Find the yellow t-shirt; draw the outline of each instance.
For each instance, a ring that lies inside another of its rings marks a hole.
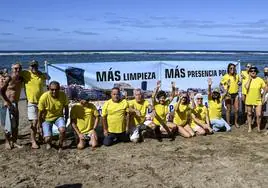
[[[126,131],[126,113],[129,112],[129,107],[128,102],[124,99],[117,103],[113,102],[112,99],[110,99],[104,103],[102,111],[102,117],[107,116],[108,132],[113,133],[122,133]]]
[[[241,70],[241,75],[242,75],[244,76],[241,76],[242,82],[242,94],[246,95],[247,93],[246,88],[244,86],[247,82],[249,78],[249,76],[248,71],[244,71],[246,70],[242,71]]]
[[[206,123],[206,117],[208,113],[208,111],[206,107],[207,106],[201,105],[200,106],[196,106],[193,110],[192,108],[192,112],[196,118],[204,124]],[[193,128],[197,125],[194,121],[193,119],[191,122],[191,127]]]
[[[69,102],[65,93],[61,91],[59,91],[59,97],[57,98],[53,98],[50,93],[50,91],[48,91],[44,93],[40,98],[38,106],[39,111],[46,110],[46,114],[45,119],[47,121],[53,121],[60,117],[63,117],[63,110],[66,105],[67,107]]]
[[[239,87],[238,82],[239,84],[239,75],[234,76],[228,75],[230,74],[226,74],[222,77],[221,82],[222,86],[223,85],[226,90],[227,88],[228,80],[230,80],[230,85],[229,92],[227,93],[231,94],[235,94],[238,93]]]
[[[85,134],[91,133],[89,132],[92,131],[94,127],[94,122],[95,118],[99,116],[98,110],[97,109],[94,104],[90,103],[89,103],[84,106],[79,103],[76,103],[72,108],[70,114],[70,118],[76,120],[76,124],[80,132],[80,133]]]
[[[258,77],[257,76],[254,80],[253,78],[250,84],[250,87],[248,91],[245,103],[247,105],[260,105],[262,104],[262,100],[261,91],[266,86],[264,80]],[[245,88],[245,85],[244,86]]]
[[[175,110],[175,114],[173,122],[174,123],[177,125],[181,126],[185,126],[188,120],[191,110],[190,106],[188,105],[190,104],[184,105],[185,104],[180,104],[179,108],[176,112]],[[175,105],[175,109],[177,108],[178,104],[177,102]]]
[[[216,100],[214,101],[211,96],[208,96],[209,110],[209,116],[210,120],[213,119],[221,119],[222,117],[222,98],[221,96],[220,100]]]
[[[38,102],[40,98],[43,93],[43,89],[45,85],[46,75],[43,73],[35,74],[30,71],[24,70],[25,71],[21,71],[20,75],[22,76],[25,86],[26,95],[28,102],[33,103],[38,103]]]
[[[168,108],[169,102],[164,103],[166,104],[155,103],[154,106],[155,112],[156,114],[154,118],[153,119],[154,124],[158,126],[159,126],[163,123],[167,124],[166,123],[166,117],[169,111]]]
[[[134,99],[130,101],[129,102],[129,107],[130,107],[136,110],[140,111],[141,115],[140,117],[134,116],[136,115],[132,115],[130,121],[130,125],[134,125],[136,126],[142,124],[145,120],[146,113],[149,105],[149,102],[146,100],[144,100],[140,103],[139,103]]]

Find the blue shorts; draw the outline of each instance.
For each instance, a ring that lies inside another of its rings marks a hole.
[[[65,128],[65,121],[63,117],[60,117],[54,121],[44,121],[42,124],[43,135],[44,137],[48,137],[52,135],[52,128],[53,124],[57,126],[58,129],[63,128]]]

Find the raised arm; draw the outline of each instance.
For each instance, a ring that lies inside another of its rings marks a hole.
[[[170,102],[172,102],[175,96],[175,92],[176,88],[175,86],[175,82],[172,81],[171,84],[171,89],[172,87],[170,98],[169,97]]]
[[[153,103],[154,105],[157,101],[156,97],[158,93],[161,86],[161,81],[159,80],[158,79],[157,84],[152,96],[153,98]]]
[[[213,83],[211,78],[208,78],[208,96],[211,97],[212,97],[212,93],[211,88],[212,83]]]

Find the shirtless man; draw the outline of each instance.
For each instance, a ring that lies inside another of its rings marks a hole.
[[[6,95],[6,91],[8,83],[6,80],[7,78],[3,70],[0,73],[0,125],[3,129],[5,134],[5,138],[6,142],[5,147],[7,149],[11,149],[10,141],[11,137],[10,132],[11,134],[10,119],[11,118],[6,119],[7,115],[9,116],[9,110],[7,109],[12,109],[12,107],[11,103],[7,97]]]
[[[16,143],[17,141],[18,133],[19,117],[18,102],[19,102],[22,85],[22,79],[20,75],[19,75],[22,68],[20,63],[14,63],[11,68],[11,72],[10,76],[5,77],[5,81],[7,84],[6,95],[8,99],[11,103],[10,106],[6,101],[5,106],[9,106],[10,115],[11,127],[11,134],[10,145],[11,149],[13,147],[21,148],[23,146],[21,146]]]

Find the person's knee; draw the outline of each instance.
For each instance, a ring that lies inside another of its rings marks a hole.
[[[134,138],[129,140],[134,143],[138,143],[139,141],[139,139],[138,138]]]
[[[109,137],[105,137],[103,141],[103,145],[108,146],[114,145],[113,144],[112,138],[111,140]]]
[[[205,135],[205,133],[206,133],[204,129],[200,129],[202,130],[199,130],[198,134],[201,135]]]
[[[186,138],[191,138],[192,136],[190,133],[186,132],[185,133],[181,135]]]
[[[84,149],[85,147],[85,141],[84,140],[80,140],[77,146],[77,149]]]
[[[252,111],[247,111],[247,115],[248,117],[252,117]]]

